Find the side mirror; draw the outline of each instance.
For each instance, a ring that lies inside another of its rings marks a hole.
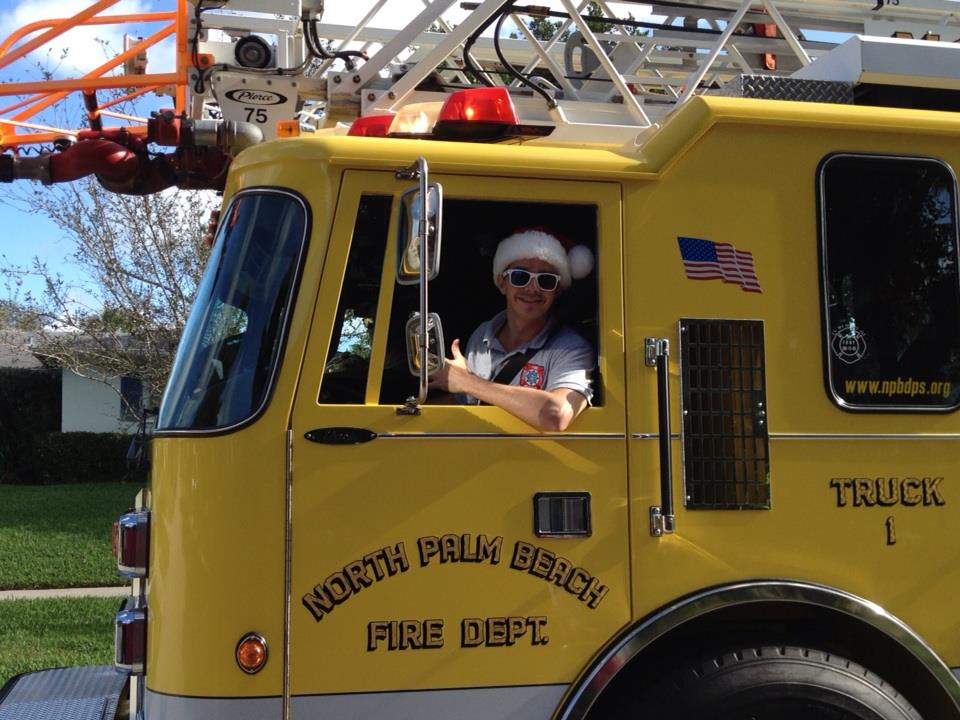
[[[444,361],[444,342],[441,319],[437,313],[427,314],[425,352],[427,371],[427,376],[431,375],[443,367]],[[419,312],[412,312],[407,322],[405,330],[408,366],[412,375],[420,377],[422,364],[424,356],[424,345],[421,341],[420,334],[420,316]]]
[[[437,183],[429,183],[425,197],[417,187],[406,191],[401,197],[400,227],[398,233],[398,252],[397,283],[405,285],[414,285],[420,281],[420,252],[421,242],[426,242],[428,262],[426,277],[428,281],[433,279],[439,274],[442,213],[442,186]]]

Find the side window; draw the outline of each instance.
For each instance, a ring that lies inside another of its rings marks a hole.
[[[139,420],[143,407],[143,389],[141,379],[127,376],[121,376],[120,381],[121,411],[121,421],[135,421]]]
[[[392,197],[366,195],[361,198],[327,360],[319,395],[319,402],[331,404],[363,404],[365,395],[384,257],[389,226]]]
[[[933,159],[851,155],[844,154],[828,157],[820,168],[821,249],[827,386],[833,400],[848,410],[953,411],[960,403],[960,297],[955,178],[947,166]]]
[[[226,209],[175,359],[158,420],[158,430],[210,430],[232,427],[249,420],[265,407],[280,360],[289,315],[293,305],[299,268],[308,233],[308,209],[300,197],[283,190],[253,190],[237,194]]]
[[[448,357],[452,340],[459,338],[461,349],[465,350],[469,338],[477,327],[505,308],[503,297],[495,286],[492,275],[492,262],[499,242],[519,230],[527,228],[545,228],[578,244],[586,245],[597,259],[598,212],[596,206],[537,202],[509,202],[459,199],[446,197],[443,206],[442,251],[439,275],[429,285],[430,310],[441,316]],[[394,285],[386,359],[379,404],[395,405],[416,394],[418,381],[409,371],[406,363],[404,327],[411,314],[419,309],[419,287]],[[598,293],[597,274],[595,270],[582,279],[574,281],[569,289],[560,295],[552,311],[558,321],[579,333],[596,349],[598,345]],[[602,405],[602,382],[595,375],[593,405]]]

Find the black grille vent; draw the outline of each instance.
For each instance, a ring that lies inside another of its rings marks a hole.
[[[686,507],[693,509],[769,509],[770,503],[767,414],[765,388],[763,323],[759,321],[682,319],[680,323],[683,463]]]

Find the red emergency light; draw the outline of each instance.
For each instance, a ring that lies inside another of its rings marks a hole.
[[[359,118],[352,123],[348,132],[348,136],[373,137],[385,137],[395,116],[393,115],[373,115]]]
[[[433,128],[433,135],[438,139],[477,141],[496,141],[511,138],[538,137],[549,135],[555,129],[549,125],[522,125],[507,89],[503,87],[492,87],[455,91],[445,102],[439,113],[437,121]]]

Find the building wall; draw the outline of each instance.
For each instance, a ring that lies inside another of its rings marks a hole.
[[[137,428],[137,423],[121,420],[120,378],[116,377],[108,380],[109,386],[101,381],[81,376],[64,369],[62,389],[62,432],[119,432],[134,433]]]

